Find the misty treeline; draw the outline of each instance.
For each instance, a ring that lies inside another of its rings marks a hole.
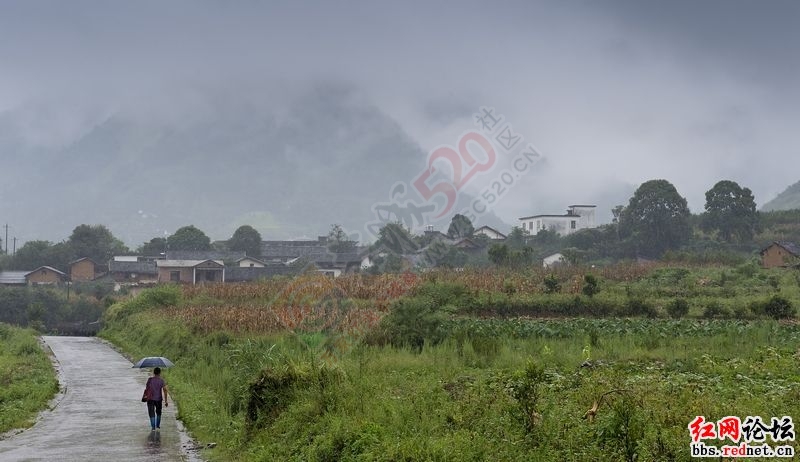
[[[91,335],[96,334],[100,326],[99,322],[105,310],[114,300],[107,295],[100,297],[108,292],[99,287],[91,287],[78,284],[69,288],[65,287],[59,288],[39,286],[29,287],[0,287],[0,322],[33,328],[40,332],[74,335]],[[103,293],[97,293],[99,288]]]
[[[493,243],[484,235],[472,235],[473,225],[462,215],[455,216],[448,232],[450,238],[467,237],[478,245],[480,250],[466,251],[449,246],[434,252],[434,266],[454,267],[476,265],[525,266],[540,262],[546,256],[561,252],[569,263],[607,263],[627,259],[660,259],[693,263],[738,263],[756,255],[758,251],[774,240],[800,241],[800,210],[758,212],[752,191],[731,180],[721,180],[707,191],[704,212],[691,214],[686,200],[668,180],[657,179],[645,182],[635,191],[628,203],[614,207],[612,223],[589,229],[585,229],[563,237],[550,230],[542,230],[534,235],[515,225],[502,243]],[[380,264],[370,271],[396,271],[403,268],[403,260],[396,255],[430,252],[429,235],[414,235],[399,223],[384,226],[376,245],[391,252],[375,261]]]
[[[446,233],[429,233],[415,234],[400,222],[386,224],[379,230],[377,241],[367,248],[351,239],[340,225],[333,224],[327,237],[329,250],[335,253],[359,250],[370,254],[374,264],[369,271],[376,273],[401,271],[417,267],[510,266],[527,265],[559,251],[572,263],[598,263],[638,258],[700,261],[742,261],[775,240],[800,241],[800,210],[757,212],[753,192],[733,181],[723,179],[707,191],[704,212],[692,215],[685,199],[668,180],[658,179],[645,182],[635,191],[627,204],[614,207],[612,223],[562,237],[547,229],[533,235],[515,225],[502,243],[494,243],[484,234],[475,234],[475,225],[465,216],[458,214],[454,216]],[[66,240],[58,243],[39,240],[29,241],[13,254],[0,256],[0,270],[31,270],[47,265],[66,272],[71,261],[87,257],[102,265],[116,255],[159,256],[170,250],[224,250],[243,251],[249,256],[260,257],[262,236],[250,225],[240,226],[228,240],[213,242],[204,232],[193,225],[183,226],[167,237],[156,237],[131,250],[105,226],[80,224]],[[470,239],[468,248],[454,246],[453,241]]]

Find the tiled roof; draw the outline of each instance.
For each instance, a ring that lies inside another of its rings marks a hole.
[[[776,241],[775,244],[779,245],[791,253],[796,256],[800,256],[800,246],[792,242],[784,241]]]
[[[157,267],[155,261],[138,261],[134,262],[126,261],[111,261],[109,264],[110,273],[126,273],[149,274],[157,275]]]
[[[284,261],[299,258],[304,258],[317,263],[342,264],[360,262],[362,259],[361,249],[357,248],[349,252],[336,253],[331,251],[327,246],[316,241],[264,241],[262,244],[262,260],[280,260]]]
[[[189,268],[194,267],[206,262],[211,261],[221,266],[225,266],[223,262],[219,260],[156,260],[157,267],[167,267],[176,268],[180,267],[185,268]]]
[[[30,273],[27,271],[2,271],[0,274],[0,285],[12,285],[16,284],[23,285],[27,283],[26,275]]]
[[[272,265],[264,267],[227,267],[225,270],[225,278],[226,282],[244,282],[267,278],[280,275],[290,275],[295,273],[296,269],[285,265]]]
[[[242,251],[194,251],[172,250],[168,250],[166,253],[166,260],[218,260],[235,261],[246,256],[246,252]]]
[[[45,269],[56,273],[61,276],[65,276],[67,275],[63,272],[55,268],[48,266],[42,266],[32,271],[26,272],[26,276],[41,270]]]

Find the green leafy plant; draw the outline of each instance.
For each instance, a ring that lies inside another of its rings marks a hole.
[[[543,281],[544,288],[544,292],[548,294],[559,293],[561,290],[561,285],[558,279],[555,275],[551,273],[546,276]]]
[[[688,314],[690,308],[689,304],[686,300],[681,298],[678,298],[671,301],[666,307],[667,312],[670,317],[677,319],[684,317]]]

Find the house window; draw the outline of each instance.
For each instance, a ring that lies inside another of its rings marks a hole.
[[[575,228],[576,230],[576,222],[575,220],[571,220],[570,227],[570,228],[574,230]]]
[[[522,224],[522,229],[525,230],[526,228],[526,224],[524,221]]]
[[[173,282],[180,282],[180,271],[170,271],[170,281]]]

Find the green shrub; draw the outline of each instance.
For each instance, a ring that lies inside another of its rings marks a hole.
[[[702,315],[703,317],[708,319],[721,318],[726,318],[731,316],[731,311],[716,301],[712,301],[707,304]]]
[[[735,271],[739,274],[748,278],[754,277],[759,271],[758,265],[753,262],[749,262],[740,265],[736,267]]]
[[[606,417],[600,419],[597,431],[597,438],[602,446],[607,446],[619,452],[623,460],[630,462],[638,460],[640,443],[645,438],[646,419],[640,409],[640,405],[627,396],[614,400],[611,405],[611,413]]]
[[[684,317],[688,314],[690,308],[689,303],[684,299],[678,298],[673,300],[667,305],[666,310],[670,317],[677,319]]]
[[[178,285],[168,284],[149,289],[143,291],[137,296],[111,306],[106,312],[106,318],[111,321],[122,319],[136,313],[150,309],[159,307],[176,306],[180,302],[182,292]]]
[[[544,278],[543,282],[544,288],[544,292],[548,294],[559,293],[561,290],[561,285],[558,279],[555,275],[551,273]]]
[[[531,433],[534,429],[542,417],[537,410],[539,407],[539,402],[542,396],[542,388],[548,381],[543,367],[536,364],[530,359],[523,370],[515,371],[506,384],[506,388],[517,403],[518,407],[517,412],[518,419],[522,422],[526,432]]]
[[[592,297],[600,291],[597,278],[591,274],[586,274],[584,277],[584,285],[582,288],[582,293],[588,297]]]
[[[658,313],[655,307],[645,300],[637,298],[632,298],[627,300],[621,310],[621,315],[626,316],[638,316],[657,317]]]
[[[763,311],[766,315],[775,319],[782,319],[794,317],[795,309],[792,305],[791,301],[783,297],[777,295],[772,297],[764,304]]]
[[[393,345],[398,346],[408,346],[416,351],[420,351],[425,343],[438,344],[444,337],[440,327],[446,316],[432,298],[425,296],[418,296],[398,300],[392,304],[389,314],[383,319],[381,324]]]
[[[436,282],[428,282],[418,287],[414,293],[415,296],[427,297],[436,305],[440,307],[449,306],[456,308],[467,308],[474,305],[474,300],[469,290],[465,285],[458,283]]]

